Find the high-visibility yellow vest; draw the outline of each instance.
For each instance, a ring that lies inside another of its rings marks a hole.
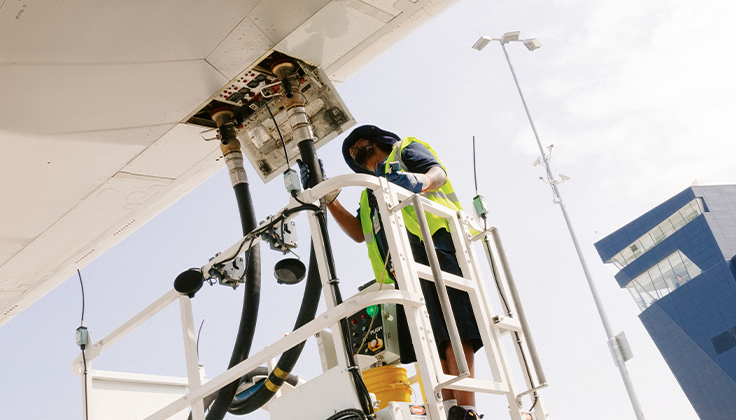
[[[371,217],[371,211],[367,189],[362,192],[360,203],[360,219],[363,232],[368,249],[369,256],[376,279],[379,283],[382,278],[384,283],[392,283],[393,281],[388,273],[384,271],[384,262],[376,241],[374,229],[374,222]],[[454,211],[462,209],[448,176],[445,184],[436,191],[422,193],[426,198],[443,205]],[[401,158],[401,152],[405,147],[414,142],[424,145],[432,154],[446,172],[447,171],[434,150],[430,145],[413,137],[408,137],[396,144],[386,160],[385,173],[388,174],[390,162],[399,162],[402,171],[409,171]],[[404,222],[408,231],[422,239],[421,234],[413,205],[402,208]],[[433,234],[443,227],[449,231],[449,225],[446,219],[429,213],[425,213],[430,231]]]

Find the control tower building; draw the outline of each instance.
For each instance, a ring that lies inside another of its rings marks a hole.
[[[594,244],[602,260],[615,265],[620,271],[614,276],[620,286],[627,289],[641,310],[639,317],[701,419],[736,419],[736,270],[734,258],[736,254],[736,185],[693,185]]]

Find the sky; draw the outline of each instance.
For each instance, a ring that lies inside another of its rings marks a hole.
[[[478,188],[490,206],[490,222],[499,228],[550,387],[540,392],[551,419],[617,419],[635,418],[620,377],[607,348],[605,334],[560,210],[552,201],[551,188],[539,180],[545,170],[531,165],[540,154],[500,46],[492,42],[481,53],[470,48],[481,35],[497,36],[520,29],[525,37],[538,39],[543,47],[531,53],[519,43],[507,48],[544,147],[553,143],[552,170],[572,178],[559,186],[613,329],[625,332],[635,357],[626,363],[647,419],[698,419],[690,404],[638,318],[639,311],[631,296],[614,281],[615,267],[601,263],[593,244],[697,180],[732,181],[736,143],[731,140],[731,116],[736,109],[735,64],[727,50],[736,4],[724,1],[500,1],[462,0],[337,88],[358,124],[374,124],[403,136],[414,136],[431,144],[438,152],[466,209],[474,195],[471,138],[477,138]],[[198,267],[240,238],[240,226],[227,172],[220,172],[82,270],[86,300],[84,323],[97,341],[171,288],[175,276],[189,267]],[[81,418],[81,385],[70,364],[79,352],[74,336],[83,310],[79,280],[74,276],[0,329],[0,353],[2,357],[0,402],[6,418],[33,419],[52,417],[63,420]],[[178,309],[174,304],[94,360],[93,368],[185,377]],[[193,301],[195,324],[204,322],[200,336],[200,360],[211,379],[226,369],[240,314],[242,290],[206,285]],[[264,273],[259,324],[253,348],[256,352],[291,330],[304,286],[278,286],[269,273],[281,255],[264,247]],[[343,295],[349,296],[372,277],[364,245],[351,242],[332,222],[330,228]],[[279,181],[264,185],[248,167],[259,221],[288,202]],[[343,136],[318,151],[329,177],[350,172],[339,153]],[[314,340],[310,340],[294,372],[311,379],[321,370]],[[504,418],[505,402],[497,397],[482,397],[477,404],[488,420]],[[301,246],[295,252],[307,259],[309,231],[305,216],[297,218]],[[346,208],[357,208],[359,189],[347,189],[340,196]],[[268,419],[262,410],[249,417]]]

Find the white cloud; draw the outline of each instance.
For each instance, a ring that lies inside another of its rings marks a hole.
[[[616,183],[644,194],[667,185],[723,172],[732,167],[736,144],[729,139],[732,130],[730,122],[736,112],[736,87],[732,81],[736,66],[727,49],[730,32],[727,17],[734,16],[736,5],[726,2],[657,1],[653,2],[623,1],[590,4],[586,2],[561,2],[565,7],[574,8],[578,6],[584,11],[545,44],[554,49],[554,71],[542,78],[532,112],[539,108],[539,96],[541,92],[544,111],[534,115],[544,144],[560,139],[570,146],[564,159],[574,160],[593,155],[600,155],[605,168],[618,168]],[[528,134],[519,133],[519,143],[528,143]],[[534,148],[523,147],[523,151],[539,154]],[[535,89],[533,80],[529,90]]]

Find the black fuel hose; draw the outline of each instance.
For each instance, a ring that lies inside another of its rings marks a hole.
[[[359,367],[355,360],[349,340],[349,330],[347,319],[343,318],[339,323],[345,348],[348,367],[347,368],[351,373],[358,398],[365,415],[374,413],[369,394],[359,370]],[[324,211],[316,213],[323,241],[323,250],[326,257],[330,287],[335,304],[340,305],[343,301],[340,291],[329,235],[327,229],[327,222]],[[309,139],[298,143],[301,159],[307,166],[309,170],[308,187],[313,187],[324,180],[324,175],[320,166],[313,140]],[[324,198],[321,203],[324,207]]]
[[[252,382],[254,377],[259,377],[267,376],[269,372],[268,368],[264,366],[260,366],[251,371],[242,377],[242,383]],[[296,375],[290,374],[285,381],[287,383],[295,387],[297,386],[299,379]]]
[[[327,419],[328,420],[364,420],[368,417],[362,411],[355,409],[345,409],[334,414]]]
[[[242,377],[221,389],[208,415],[206,420],[222,420],[225,409],[232,414],[242,415],[255,411],[271,399],[289,376],[305,344],[304,341],[284,353],[274,369],[265,381],[257,385],[258,388],[242,400],[233,400]],[[311,243],[310,262],[307,283],[302,303],[295,327],[295,330],[314,319],[321,294],[321,280],[314,250],[314,243]],[[365,413],[373,413],[368,394],[347,341],[348,328],[346,319],[342,319],[340,325],[346,345],[349,368],[352,374],[359,399]],[[323,207],[317,214],[324,243],[332,292],[337,304],[343,303],[335,273],[335,266],[326,226],[326,220]],[[319,168],[313,140],[306,140],[298,144],[302,158],[310,170],[310,188],[323,180],[323,175]],[[255,300],[255,312],[252,317],[246,320],[246,304],[244,304],[241,326],[236,343],[236,350],[242,334],[247,331],[250,335],[241,358],[236,358],[236,351],[234,350],[229,369],[247,357],[252,341],[259,300]],[[254,217],[253,207],[246,183],[243,205],[236,185],[236,195],[242,216],[246,207]],[[252,225],[246,223],[246,219],[241,217],[243,224],[244,235],[256,228],[254,219]],[[248,299],[248,288],[250,281],[250,271],[246,272],[246,302]],[[257,295],[260,295],[260,260],[258,260],[258,270]],[[245,321],[252,321],[252,329],[245,328]],[[248,258],[249,265],[253,258]]]
[[[241,415],[248,414],[260,408],[269,401],[288,378],[302,351],[306,342],[301,343],[284,352],[280,358],[275,369],[269,373],[268,378],[254,392],[244,399],[240,400],[233,400],[228,410],[232,414]],[[314,319],[320,299],[322,289],[320,276],[313,242],[310,251],[310,258],[306,285],[301,305],[294,328],[296,330]]]
[[[260,299],[261,277],[260,244],[257,244],[245,253],[247,262],[246,269],[244,299],[239,329],[229,364],[228,369],[233,367],[247,358],[249,354],[253,340],[256,325]],[[233,186],[238,206],[244,236],[256,228],[257,224],[252,200],[248,183],[239,183]],[[223,387],[219,392],[207,415],[205,420],[222,420],[236,392],[241,380],[238,379]]]

